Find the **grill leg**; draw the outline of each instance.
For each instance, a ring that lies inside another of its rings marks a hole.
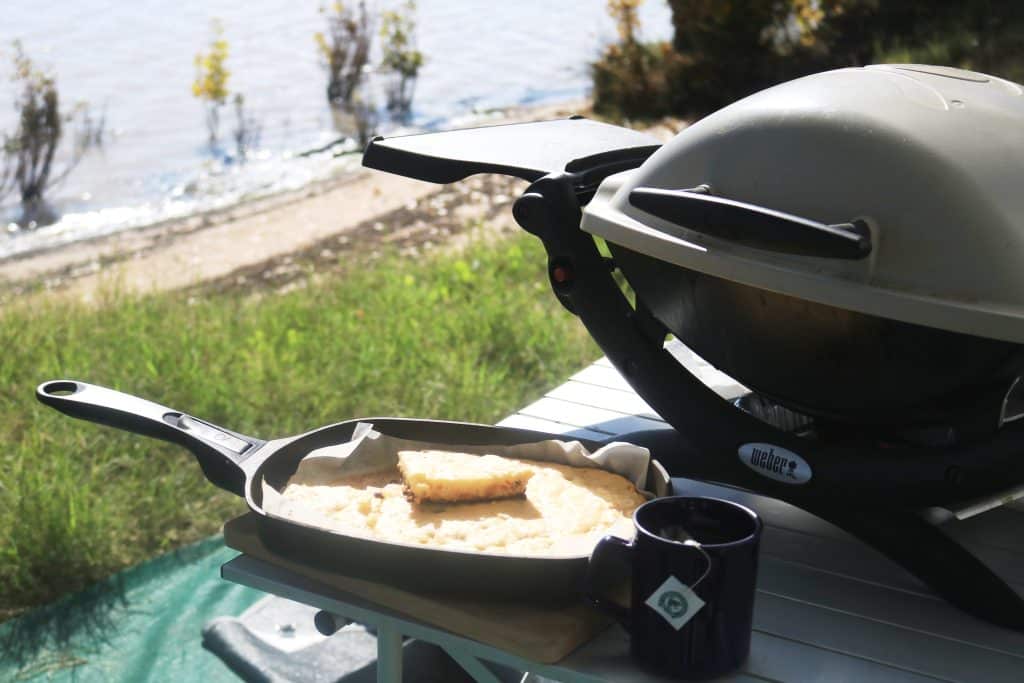
[[[827,505],[816,509],[803,504],[802,508],[836,525],[879,550],[922,580],[941,597],[971,615],[1006,628],[1024,631],[1024,599],[1009,585],[969,550],[912,510],[892,508],[870,511],[859,508],[855,511],[830,509]]]
[[[396,625],[388,620],[383,620],[377,629],[377,683],[401,683],[403,658],[402,637]]]

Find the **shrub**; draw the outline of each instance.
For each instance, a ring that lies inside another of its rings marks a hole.
[[[229,52],[228,44],[223,35],[223,26],[218,20],[214,20],[211,25],[213,37],[206,52],[197,53],[194,59],[196,70],[196,76],[192,86],[192,94],[205,103],[206,113],[206,123],[211,151],[217,147],[219,138],[219,125],[220,111],[227,101],[229,96],[228,82],[230,73],[226,65]]]
[[[644,119],[658,117],[671,113],[668,89],[668,77],[679,58],[668,43],[610,45],[599,60],[591,65],[594,109],[598,114],[614,119]]]
[[[742,3],[713,2],[709,0],[669,0],[674,28],[673,47],[680,57],[679,64],[671,75],[670,108],[683,115],[700,116],[777,82],[814,70],[803,65],[801,45],[803,31],[793,29],[791,3],[772,0],[752,0]],[[812,3],[815,8],[821,3]]]
[[[235,142],[237,160],[241,162],[245,161],[250,151],[259,145],[262,127],[258,120],[245,111],[244,96],[240,93],[236,93],[232,99],[234,106],[236,123],[233,135]]]
[[[329,10],[321,7],[320,12],[326,15],[327,33],[317,32],[314,36],[328,79],[326,93],[328,102],[332,107],[350,109],[356,90],[362,82],[365,68],[368,62],[372,43],[371,23],[365,2],[361,0],[354,9],[336,1]]]
[[[894,61],[936,63],[978,70],[1016,80],[1024,79],[1024,4],[1013,0],[966,0],[955,3],[936,3],[917,0],[752,0],[742,3],[707,0],[669,0],[674,28],[673,48],[679,59],[667,70],[668,106],[675,113],[694,116],[705,114],[747,95],[780,82],[827,69]]]
[[[195,55],[196,76],[192,86],[193,95],[204,102],[206,110],[206,121],[209,148],[212,153],[218,153],[220,149],[219,139],[220,111],[231,100],[235,116],[235,125],[232,135],[235,145],[235,159],[240,163],[244,163],[250,151],[258,145],[262,129],[260,122],[245,110],[245,98],[240,92],[232,95],[229,85],[230,71],[227,66],[229,45],[223,34],[223,26],[219,20],[214,20],[211,25],[213,35],[207,51]]]
[[[0,199],[17,190],[23,211],[17,222],[29,228],[55,222],[59,215],[45,200],[45,193],[66,178],[89,150],[102,144],[105,116],[95,120],[84,103],[76,104],[69,113],[62,112],[55,76],[38,68],[25,53],[20,42],[14,41],[13,80],[19,93],[14,104],[17,116],[17,127],[12,135],[4,134],[0,149]],[[69,125],[74,128],[72,148],[69,157],[59,168],[55,167],[57,152]]]
[[[668,91],[667,76],[676,60],[676,55],[667,43],[644,44],[639,39],[639,25],[638,9],[644,0],[608,0],[607,8],[616,25],[619,40],[606,48],[600,58],[591,65],[594,107],[597,113],[615,119],[649,118],[668,114]]]
[[[423,62],[423,55],[416,47],[415,0],[408,0],[396,10],[383,12],[380,33],[383,44],[382,66],[394,73],[397,78],[388,90],[387,101],[388,110],[400,114],[406,114],[410,111],[417,77]]]

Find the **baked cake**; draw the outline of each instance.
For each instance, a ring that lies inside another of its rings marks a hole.
[[[633,532],[631,514],[646,499],[627,478],[596,467],[581,467],[492,456],[502,464],[494,468],[502,473],[530,470],[523,496],[493,500],[450,503],[414,502],[407,497],[399,470],[395,469],[354,476],[325,475],[321,470],[299,468],[283,491],[276,515],[341,533],[397,543],[419,545],[454,550],[532,556],[578,556],[588,554],[600,538],[609,533],[631,539]],[[435,483],[441,480],[437,473],[445,469],[440,465],[436,468],[423,467],[425,482]],[[447,455],[431,452],[440,461],[453,462]],[[406,458],[407,466],[418,458]],[[464,490],[461,484],[450,490]],[[449,489],[435,486],[434,491]]]
[[[402,477],[406,493],[415,503],[430,502],[458,502],[492,500],[523,495],[526,491],[527,483],[535,472],[531,467],[518,461],[489,454],[481,455],[433,450],[414,451],[407,450],[398,452],[398,469]]]

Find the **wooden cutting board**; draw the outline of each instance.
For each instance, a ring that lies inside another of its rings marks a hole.
[[[353,594],[414,620],[505,650],[519,656],[543,663],[555,663],[608,627],[611,621],[584,603],[552,608],[412,592],[383,584],[309,567],[272,553],[260,540],[257,529],[258,520],[256,513],[248,513],[227,523],[224,528],[225,541],[228,546],[249,556],[276,565],[307,578],[316,585],[314,590],[328,596],[333,592]]]

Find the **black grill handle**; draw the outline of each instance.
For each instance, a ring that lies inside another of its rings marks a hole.
[[[708,185],[702,185],[693,189],[673,190],[640,187],[631,191],[629,198],[632,205],[655,216],[690,230],[745,246],[793,255],[846,259],[863,259],[870,253],[872,247],[869,227],[861,220],[830,225],[759,206],[711,195]]]

